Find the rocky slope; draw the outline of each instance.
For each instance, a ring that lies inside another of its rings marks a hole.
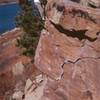
[[[100,11],[99,6],[96,6],[96,1],[98,1],[97,5],[98,3],[99,5],[99,0],[74,0],[77,2],[73,2],[73,0],[49,0],[48,1],[46,8],[46,18],[45,27],[46,29],[41,32],[40,40],[39,41],[36,52],[34,60],[35,60],[34,64],[39,69],[34,71],[35,68],[33,64],[29,64],[30,59],[23,56],[19,56],[19,51],[20,51],[15,45],[16,41],[14,40],[21,34],[19,30],[15,30],[18,32],[13,33],[11,32],[12,35],[7,36],[7,35],[0,37],[0,51],[0,60],[1,70],[0,79],[2,80],[4,79],[3,83],[0,81],[1,84],[7,83],[8,84],[3,87],[7,86],[8,89],[4,90],[5,89],[0,90],[2,95],[5,94],[5,96],[4,100],[8,99],[9,100],[11,98],[15,100],[99,100],[100,98],[100,91],[99,87],[100,83],[100,31]],[[14,79],[14,83],[12,85],[8,85],[12,81],[12,83]],[[88,5],[90,1],[92,2],[92,6]],[[9,89],[9,86],[14,88],[10,89]],[[7,90],[12,90],[11,93]],[[10,93],[10,97],[8,96],[9,94]],[[4,85],[0,85],[1,87]],[[10,82],[9,81],[8,79],[10,79]]]
[[[67,0],[48,0],[48,3],[46,9],[46,13],[47,17],[46,22],[46,30],[43,30],[41,34],[40,40],[36,51],[35,60],[35,64],[38,69],[44,73],[47,77],[41,82],[45,82],[44,88],[42,88],[42,93],[41,97],[32,100],[99,100],[100,98],[100,91],[99,87],[100,83],[100,36],[100,9],[95,8],[91,7],[81,6],[83,5]],[[34,98],[35,94],[34,92],[31,92],[30,95],[26,93],[27,100],[31,100],[27,98]],[[35,91],[39,90],[35,87]]]
[[[24,32],[20,29],[16,28],[11,31],[7,32],[2,35],[0,35],[0,100],[10,100],[16,96],[15,93],[20,94],[20,99],[24,94],[24,89],[26,81],[28,78],[33,79],[35,75],[39,74],[40,73],[30,61],[30,58],[26,57],[21,55],[20,48],[16,47],[17,41],[16,43],[16,39]]]

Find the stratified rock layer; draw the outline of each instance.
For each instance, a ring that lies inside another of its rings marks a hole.
[[[49,77],[47,77],[47,82],[40,100],[100,100],[100,91],[99,87],[100,83],[100,36],[100,9],[95,9],[88,7],[81,6],[80,4],[75,3],[68,0],[48,0],[48,3],[46,8],[47,14],[46,12],[47,17],[46,22],[46,30],[42,31],[38,46],[36,51],[35,60],[35,64],[39,70],[40,70]]]

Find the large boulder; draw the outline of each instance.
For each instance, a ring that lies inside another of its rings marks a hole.
[[[99,35],[100,29],[100,10],[98,9],[94,9],[90,7],[86,7],[82,6],[79,4],[72,2],[68,0],[48,0],[48,3],[46,9],[46,13],[47,17],[46,22],[46,26],[45,24],[46,30],[42,31],[39,42],[37,48],[35,58],[35,62],[34,62],[37,68],[42,72],[48,76],[47,78],[47,82],[44,89],[43,90],[43,96],[38,100],[100,100],[100,91],[99,87],[100,81],[100,51],[100,33]]]

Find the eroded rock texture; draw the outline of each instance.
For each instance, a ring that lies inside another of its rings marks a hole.
[[[24,33],[23,32],[21,29],[17,28],[16,28],[12,30],[7,32],[0,36],[0,100],[12,100],[12,98],[21,98],[21,95],[25,93],[22,92],[24,91],[25,83],[28,77],[29,78],[34,77],[38,72],[33,64],[31,64],[30,60],[31,59],[22,55],[21,54],[21,49],[16,46],[17,42],[16,41],[17,37],[18,39],[20,35]],[[17,100],[23,100],[21,99],[14,99]],[[11,95],[14,94],[13,96]]]
[[[89,7],[85,7],[77,3],[69,1],[70,0],[48,0],[48,3],[46,9],[47,14],[46,12],[47,17],[46,22],[46,30],[43,30],[41,34],[40,40],[36,51],[35,60],[35,64],[39,70],[43,71],[42,72],[48,76],[47,78],[47,82],[43,92],[43,97],[42,95],[40,100],[100,100],[100,70],[100,18],[100,9],[96,9]]]

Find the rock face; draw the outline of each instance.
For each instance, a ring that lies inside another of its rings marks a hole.
[[[100,1],[98,0],[80,0],[80,2],[82,5],[89,6],[95,8],[100,8]]]
[[[0,73],[6,72],[4,71],[9,69],[10,71],[11,66],[14,67],[12,66],[16,66],[16,70],[18,65],[19,67],[18,62],[22,63],[21,62],[25,64],[29,59],[26,58],[28,57],[22,56],[19,55],[20,51],[21,50],[17,47],[16,46],[17,43],[16,40],[20,35],[21,33],[22,35],[22,31],[19,29],[14,29],[14,30],[7,32],[0,36]]]
[[[12,98],[18,100],[20,100],[21,99],[23,94],[24,94],[24,89],[25,83],[28,77],[29,78],[34,77],[38,72],[34,66],[34,65],[30,63],[30,58],[26,57],[22,55],[20,55],[21,51],[16,45],[17,44],[16,39],[24,32],[21,29],[17,28],[14,29],[14,30],[7,32],[2,35],[0,35],[0,100],[11,100]]]
[[[71,1],[79,3],[84,6],[89,6],[93,8],[100,8],[100,0],[71,0]]]
[[[74,2],[72,2],[68,0],[48,0],[48,3],[46,9],[46,13],[47,17],[46,22],[46,30],[42,31],[38,46],[36,52],[35,59],[35,63],[36,67],[46,75],[48,76],[47,78],[47,82],[43,91],[43,95],[38,99],[36,100],[100,100],[100,91],[99,87],[100,83],[100,36],[100,9],[93,9],[95,8],[81,6],[81,5]]]
[[[41,100],[42,95],[43,97],[43,92],[47,83],[47,78],[46,77],[41,74],[41,75],[37,76],[36,77],[36,78],[33,82],[29,80],[27,80],[25,88],[26,89],[25,96],[24,100]],[[42,80],[37,82],[38,81],[35,80]],[[42,77],[40,76],[42,75]],[[41,77],[41,78],[40,79],[40,77]]]

